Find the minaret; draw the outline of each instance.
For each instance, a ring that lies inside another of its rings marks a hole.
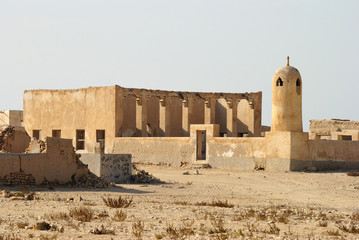
[[[289,65],[289,57],[287,57],[287,65],[278,69],[275,73],[273,78],[272,87],[272,116],[271,131],[278,131],[301,132],[303,131],[302,120],[302,80],[299,71],[295,68]]]

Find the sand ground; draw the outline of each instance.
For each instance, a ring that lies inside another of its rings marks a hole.
[[[0,239],[157,239],[279,239],[338,239],[342,238],[359,239],[359,177],[352,177],[343,172],[319,172],[311,173],[291,172],[275,173],[263,171],[248,172],[231,170],[200,169],[198,175],[191,169],[141,165],[137,168],[144,169],[166,183],[160,184],[119,184],[115,187],[103,189],[95,189],[60,187],[32,187],[28,190],[35,192],[35,200],[14,200],[0,196]],[[104,204],[102,197],[118,198],[119,196],[134,200],[128,208],[110,208]],[[82,207],[94,212],[90,222],[79,221],[69,215],[70,210]],[[50,230],[37,230],[31,227],[42,220],[53,226]],[[121,211],[127,216],[123,221],[114,218],[116,211]],[[1,187],[1,190],[18,191],[24,187]],[[108,234],[92,234],[96,229]],[[182,175],[187,169],[190,175]],[[222,205],[223,207],[210,205]]]

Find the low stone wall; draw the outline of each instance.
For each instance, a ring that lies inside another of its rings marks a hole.
[[[114,153],[119,154],[132,154],[132,162],[137,162],[157,164],[164,164],[174,166],[179,166],[183,163],[187,162],[188,163],[194,158],[195,150],[195,143],[190,141],[192,140],[188,137],[149,137],[145,138],[135,137],[123,137],[119,138],[115,138]]]
[[[131,154],[100,154],[84,153],[86,154],[81,154],[81,158],[80,158],[83,163],[88,165],[89,170],[98,176],[103,178],[108,181],[112,182],[116,182],[116,183],[128,180],[131,178],[131,172],[132,168],[131,159]]]

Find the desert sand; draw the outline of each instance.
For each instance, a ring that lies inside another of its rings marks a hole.
[[[1,186],[2,194],[0,198],[0,239],[182,239],[342,239],[359,239],[359,177],[348,176],[346,172],[286,172],[278,173],[263,171],[250,172],[231,170],[205,169],[193,169],[158,166],[137,165],[138,169],[143,169],[164,182],[157,184],[117,184],[113,187],[103,189],[75,188],[60,186],[26,187],[22,186],[10,187]],[[105,205],[103,199],[118,199],[133,200],[127,208],[113,208]],[[9,197],[9,193],[27,194],[34,191],[34,200],[27,200],[15,196]],[[78,220],[81,214],[75,212],[81,209],[89,219]],[[185,170],[190,174],[184,175]],[[44,226],[44,230],[38,230]]]

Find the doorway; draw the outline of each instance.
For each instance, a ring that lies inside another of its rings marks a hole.
[[[196,138],[197,155],[196,160],[206,160],[206,131],[204,130],[197,130]]]

